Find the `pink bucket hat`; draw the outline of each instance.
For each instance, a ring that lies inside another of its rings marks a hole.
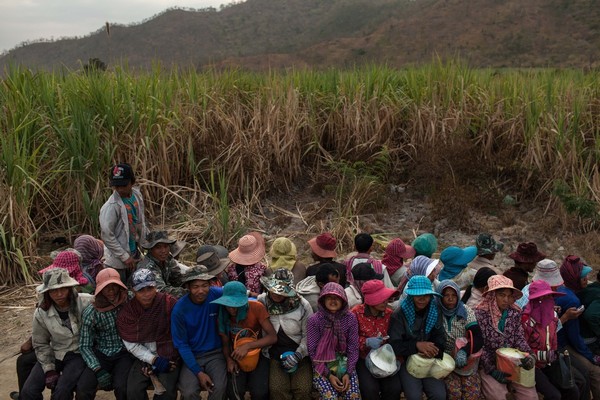
[[[385,287],[384,283],[380,280],[369,280],[363,284],[362,288],[361,288],[364,299],[364,303],[370,306],[374,306],[386,302],[389,298],[401,295],[400,294],[399,291]]]
[[[106,286],[113,283],[118,285],[127,291],[127,287],[122,283],[119,273],[115,269],[111,268],[105,268],[99,272],[96,277],[96,284],[97,284],[94,295],[98,295]]]
[[[264,240],[259,232],[252,232],[239,239],[237,248],[229,253],[229,258],[233,263],[241,265],[253,265],[262,260],[265,255],[265,247]]]
[[[542,280],[538,280],[533,282],[529,285],[529,300],[536,299],[547,295],[551,295],[555,297],[563,296],[566,294],[564,293],[552,291],[551,286],[546,282]]]
[[[325,232],[309,240],[308,243],[314,253],[320,257],[325,258],[334,258],[338,256],[335,250],[337,242],[335,238],[331,233]]]
[[[69,276],[76,280],[80,285],[88,285],[88,279],[84,277],[81,268],[78,254],[73,251],[63,251],[58,253],[52,264],[41,270],[37,272],[42,275],[47,271],[56,268],[62,268],[68,271]]]
[[[488,290],[484,294],[488,293],[492,291],[503,289],[511,289],[516,296],[514,298],[518,299],[522,297],[522,292],[514,287],[513,282],[511,279],[503,275],[492,275],[488,280]]]

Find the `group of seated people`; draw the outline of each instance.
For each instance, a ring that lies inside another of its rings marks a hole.
[[[355,238],[355,252],[338,261],[336,238],[325,232],[308,241],[314,263],[307,266],[299,261],[296,246],[288,237],[275,238],[267,256],[265,240],[258,231],[241,237],[232,252],[219,245],[202,245],[197,251],[193,267],[176,260],[185,245],[162,231],[151,231],[142,243],[146,253],[128,275],[103,264],[103,242],[87,235],[79,236],[71,248],[56,253],[53,264],[42,270],[30,342],[23,345],[17,364],[20,390],[12,398],[42,400],[45,388],[52,390],[52,399],[95,399],[97,390],[114,391],[115,399],[147,399],[150,387],[155,399],[198,399],[202,390],[208,392],[208,399],[243,399],[247,391],[253,399],[400,399],[419,400],[424,393],[428,399],[505,399],[510,392],[515,399],[562,399],[600,399],[600,282],[587,283],[592,269],[579,257],[570,255],[557,263],[540,252],[534,243],[522,243],[509,255],[515,265],[504,272],[493,261],[504,245],[488,234],[480,234],[472,247],[447,246],[436,258],[438,244],[434,234],[421,234],[409,245],[397,237],[387,244],[381,260],[372,255],[374,241],[370,234],[360,232]]]

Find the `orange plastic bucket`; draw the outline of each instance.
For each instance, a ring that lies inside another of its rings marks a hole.
[[[245,357],[237,361],[239,366],[242,371],[246,372],[250,372],[254,370],[257,366],[261,349],[259,348],[249,350]],[[241,345],[253,342],[257,340],[258,334],[250,329],[244,328],[239,331],[235,336],[233,343],[233,348],[235,349]],[[245,331],[250,332],[251,336],[245,336],[240,338],[239,335]]]
[[[528,371],[521,367],[519,367],[522,359],[529,354],[513,348],[501,348],[496,350],[496,367],[501,371],[511,375],[506,379],[519,384],[525,387],[535,387],[535,368]]]

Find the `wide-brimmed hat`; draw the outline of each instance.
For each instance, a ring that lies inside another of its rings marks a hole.
[[[335,250],[337,242],[335,238],[331,233],[325,232],[309,240],[308,243],[313,253],[322,258],[334,258],[338,256]]]
[[[146,268],[142,268],[137,270],[133,273],[131,278],[132,284],[132,288],[134,291],[138,291],[146,287],[152,286],[155,287],[156,285],[156,277],[154,273],[150,270]]]
[[[232,262],[239,265],[253,265],[262,260],[265,255],[265,249],[264,240],[259,232],[252,232],[239,239],[237,248],[229,253],[229,257]]]
[[[211,302],[212,303],[235,308],[242,307],[248,303],[247,289],[241,282],[235,281],[230,281],[223,286],[223,293],[221,297]]]
[[[542,297],[547,295],[551,295],[555,297],[565,296],[565,293],[557,292],[553,291],[549,283],[545,281],[541,280],[533,281],[529,286],[529,300],[531,300]]]
[[[440,260],[443,264],[448,265],[465,266],[469,263],[476,257],[477,253],[477,246],[471,246],[462,248],[455,246],[450,246],[443,250],[440,255]]]
[[[417,256],[422,255],[430,257],[436,252],[438,245],[437,240],[433,234],[429,233],[424,233],[415,238],[411,245],[415,250]]]
[[[129,164],[125,163],[120,163],[115,165],[111,168],[110,175],[110,186],[127,186],[135,178],[134,173],[132,168]]]
[[[165,243],[169,245],[176,243],[176,239],[169,237],[167,231],[150,231],[146,236],[145,240],[141,244],[143,248],[147,249],[151,249],[159,243]]]
[[[363,262],[355,265],[351,270],[352,276],[355,281],[366,281],[376,279],[383,279],[383,274],[377,274],[371,263]]]
[[[39,274],[42,275],[46,272],[52,269],[59,268],[67,270],[70,276],[77,281],[79,285],[86,285],[89,283],[87,278],[83,274],[80,264],[80,256],[76,250],[72,249],[59,252],[54,259],[53,263],[42,270],[38,271]]]
[[[279,295],[287,297],[292,297],[296,296],[296,292],[293,287],[293,275],[291,271],[284,268],[279,268],[269,277],[262,276],[260,279],[261,284],[270,292]]]
[[[209,281],[215,277],[209,273],[207,268],[203,265],[196,265],[187,270],[182,277],[182,286],[189,282],[194,280],[198,280]]]
[[[483,293],[485,294],[496,290],[505,289],[511,289],[515,295],[515,299],[518,299],[522,297],[522,292],[518,289],[514,287],[513,281],[509,278],[503,275],[494,275],[488,278],[488,289]]]
[[[436,292],[432,289],[432,284],[430,280],[425,276],[421,275],[417,275],[410,278],[406,286],[404,291],[407,295],[412,296],[432,295],[440,297],[440,294]]]
[[[224,246],[218,245],[212,245],[207,244],[200,246],[197,251],[196,256],[199,257],[204,254],[210,252],[216,252],[219,258],[221,259],[228,258],[229,254],[229,252]]]
[[[550,259],[543,259],[536,264],[535,271],[534,275],[532,279],[534,281],[541,280],[547,282],[551,286],[555,287],[559,286],[563,284],[563,279],[560,273],[559,267],[556,262]]]
[[[536,263],[542,260],[547,257],[543,253],[539,252],[536,244],[532,242],[525,242],[519,244],[516,251],[510,254],[509,253],[509,257],[515,261],[521,263]]]
[[[475,244],[477,249],[477,255],[485,255],[494,254],[502,250],[505,245],[501,242],[496,242],[492,236],[492,235],[486,233],[482,233],[477,236]]]
[[[411,246],[404,243],[402,239],[398,238],[394,238],[396,239],[391,240],[386,247],[385,252],[387,254],[391,254],[395,255],[404,259],[412,258],[416,255],[416,250]]]
[[[171,254],[174,258],[178,256],[187,245],[187,242],[179,240],[176,241],[176,242],[170,245],[170,252]]]
[[[294,265],[296,261],[297,251],[295,244],[289,239],[285,237],[278,237],[272,244],[269,253],[272,258],[270,266],[273,270],[280,268],[287,268],[291,269]]]
[[[128,290],[124,283],[121,281],[119,272],[112,268],[108,267],[103,269],[99,272],[96,277],[96,284],[95,295],[100,294],[103,289],[110,284],[116,284],[123,288],[123,289]]]
[[[368,305],[373,306],[380,304],[387,301],[392,297],[400,296],[400,291],[385,287],[383,281],[379,280],[369,280],[363,284],[361,289],[364,299],[364,303]]]
[[[67,287],[72,287],[80,285],[76,280],[70,277],[69,273],[66,269],[60,268],[54,268],[46,271],[43,275],[43,283],[36,288],[37,292],[41,294],[46,292],[50,290],[62,288]]]
[[[230,263],[229,258],[220,258],[215,248],[215,251],[206,252],[198,256],[196,260],[197,263],[206,267],[209,274],[216,276],[224,270]]]

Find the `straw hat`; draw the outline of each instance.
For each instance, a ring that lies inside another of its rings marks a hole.
[[[123,289],[127,290],[127,287],[123,283],[120,278],[119,273],[115,269],[111,268],[105,268],[99,272],[96,277],[96,284],[95,295],[98,295],[104,288],[110,284],[116,284],[123,288]]]
[[[511,279],[503,275],[492,275],[488,280],[488,289],[484,293],[484,295],[489,292],[502,289],[511,289],[515,295],[515,299],[518,299],[522,297],[522,292],[514,287],[513,282]]]
[[[239,265],[253,265],[262,260],[265,255],[265,251],[264,240],[260,234],[256,232],[251,233],[246,235],[239,239],[237,248],[229,253],[229,257],[232,262]]]
[[[37,292],[41,294],[46,292],[50,290],[57,289],[65,287],[72,287],[80,285],[77,281],[69,276],[69,272],[65,269],[61,268],[54,268],[46,271],[43,275],[43,283],[36,288]]]
[[[334,236],[330,232],[325,232],[309,240],[308,243],[313,253],[322,258],[334,258],[338,256],[335,250],[337,242]]]

